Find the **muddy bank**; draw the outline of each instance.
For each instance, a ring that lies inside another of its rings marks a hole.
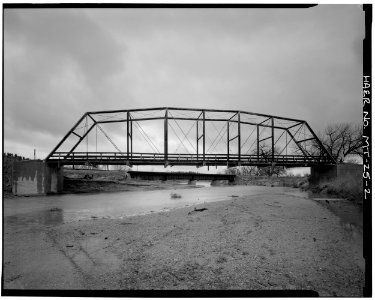
[[[326,208],[309,199],[281,193],[279,189],[269,188],[262,193],[254,196],[234,197],[230,200],[203,204],[164,212],[118,219],[97,219],[44,226],[36,223],[25,228],[10,217],[4,219],[4,287],[23,289],[178,289],[221,289],[272,290],[284,289],[317,291],[320,296],[361,296],[364,282],[364,265],[360,255],[353,245],[353,240],[347,234],[338,217]]]
[[[276,186],[288,187],[299,188],[307,188],[309,184],[307,175],[306,177],[289,176],[281,177],[257,176],[237,175],[236,184],[241,185],[269,186],[273,187]]]
[[[363,207],[363,194],[362,177],[354,178],[351,176],[344,176],[314,185],[310,184],[308,176],[301,177],[295,176],[276,177],[256,176],[249,176],[237,175],[236,184],[241,185],[267,186],[276,187],[280,186],[285,187],[299,188],[303,191],[309,192],[315,197],[328,198],[333,197],[346,199],[355,204],[359,207]]]

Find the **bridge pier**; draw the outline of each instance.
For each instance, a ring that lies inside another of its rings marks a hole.
[[[60,193],[63,188],[63,175],[62,168],[57,165],[49,165],[40,160],[30,160],[26,161],[15,162],[13,166],[12,187],[12,193],[15,195],[44,195],[54,193]]]

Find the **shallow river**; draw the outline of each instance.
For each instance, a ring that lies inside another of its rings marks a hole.
[[[304,198],[312,198],[308,194],[297,189],[283,187],[243,186],[210,186],[209,182],[199,181],[200,188],[177,189],[145,191],[130,191],[107,193],[83,194],[72,194],[48,196],[4,198],[4,215],[6,223],[10,225],[56,225],[60,223],[99,218],[122,218],[128,216],[144,214],[188,206],[193,206],[210,202],[228,200],[243,196],[249,196],[266,193],[291,195]],[[359,219],[360,212],[353,212],[353,208],[347,208],[345,202],[338,199],[314,198],[320,203],[339,216],[343,225],[352,230],[362,226],[362,219]],[[172,197],[173,192],[178,194],[179,198]]]
[[[248,195],[262,194],[269,188],[258,186],[210,186],[208,182],[198,182],[203,187],[197,188],[160,190],[146,191],[129,191],[108,193],[82,194],[74,194],[58,195],[35,197],[18,197],[4,200],[4,217],[9,221],[25,223],[37,223],[47,225],[53,225],[58,223],[75,221],[96,218],[119,218],[134,215],[144,214],[188,206],[192,206],[208,202],[227,200],[233,198]],[[300,196],[305,196],[303,192],[288,188],[279,188],[285,190],[285,193],[293,193]],[[178,194],[178,198],[171,197],[173,193]]]
[[[23,230],[35,226],[52,227],[63,223],[83,220],[105,218],[121,218],[129,216],[145,214],[189,206],[193,207],[197,205],[210,202],[228,200],[243,196],[263,195],[267,194],[271,197],[279,197],[283,195],[290,195],[302,198],[308,198],[324,206],[340,218],[340,222],[351,242],[351,246],[361,258],[363,251],[363,215],[361,210],[348,201],[343,199],[321,198],[313,198],[307,193],[296,189],[284,187],[244,186],[210,186],[208,182],[203,182],[203,186],[199,188],[177,189],[145,191],[130,191],[107,193],[83,194],[72,194],[48,196],[4,198],[4,228],[12,228],[16,230]],[[180,197],[176,198],[172,197],[172,193],[177,193]]]

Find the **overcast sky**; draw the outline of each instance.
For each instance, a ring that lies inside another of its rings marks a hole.
[[[242,110],[306,120],[316,132],[333,122],[361,122],[362,106],[362,40],[364,36],[364,13],[359,5],[321,5],[308,9],[5,9],[4,17],[4,150],[31,158],[35,147],[39,158],[44,158],[81,116],[86,111],[166,106]]]

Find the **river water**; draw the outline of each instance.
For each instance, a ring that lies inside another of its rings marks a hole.
[[[4,217],[8,219],[10,218],[23,223],[40,223],[45,225],[98,218],[120,218],[128,216],[144,214],[188,206],[192,206],[208,202],[228,200],[234,197],[264,193],[265,187],[255,186],[210,186],[208,182],[199,182],[200,187],[192,188],[144,191],[130,191],[107,193],[97,193],[56,195],[35,197],[20,197],[5,199],[4,204]],[[171,195],[176,193],[177,197]]]
[[[251,196],[259,194],[272,193],[290,195],[303,198],[309,198],[325,206],[339,217],[345,229],[362,236],[362,211],[342,199],[322,198],[314,198],[307,193],[294,188],[282,187],[247,186],[210,186],[209,182],[199,181],[198,184],[202,187],[192,188],[144,191],[130,191],[107,193],[98,193],[54,195],[48,196],[4,198],[4,213],[6,224],[10,224],[22,226],[35,224],[40,225],[55,225],[67,222],[100,218],[121,218],[129,216],[145,214],[189,206],[193,206],[210,202],[227,200],[243,196]],[[178,198],[172,197],[173,192],[177,194]]]
[[[282,187],[247,186],[212,186],[207,182],[198,182],[203,187],[145,191],[129,191],[108,193],[78,194],[71,194],[47,196],[5,198],[3,204],[4,226],[17,230],[23,230],[34,226],[46,228],[55,226],[64,223],[84,220],[106,218],[123,218],[128,216],[145,214],[189,206],[193,207],[204,203],[234,199],[238,197],[269,194],[278,197],[284,195],[310,199],[324,206],[340,218],[340,222],[346,233],[356,254],[361,262],[361,268],[365,267],[362,259],[363,247],[363,215],[362,210],[345,199],[319,198],[314,198],[307,193],[294,188]],[[177,198],[171,197],[173,193],[179,194]]]

